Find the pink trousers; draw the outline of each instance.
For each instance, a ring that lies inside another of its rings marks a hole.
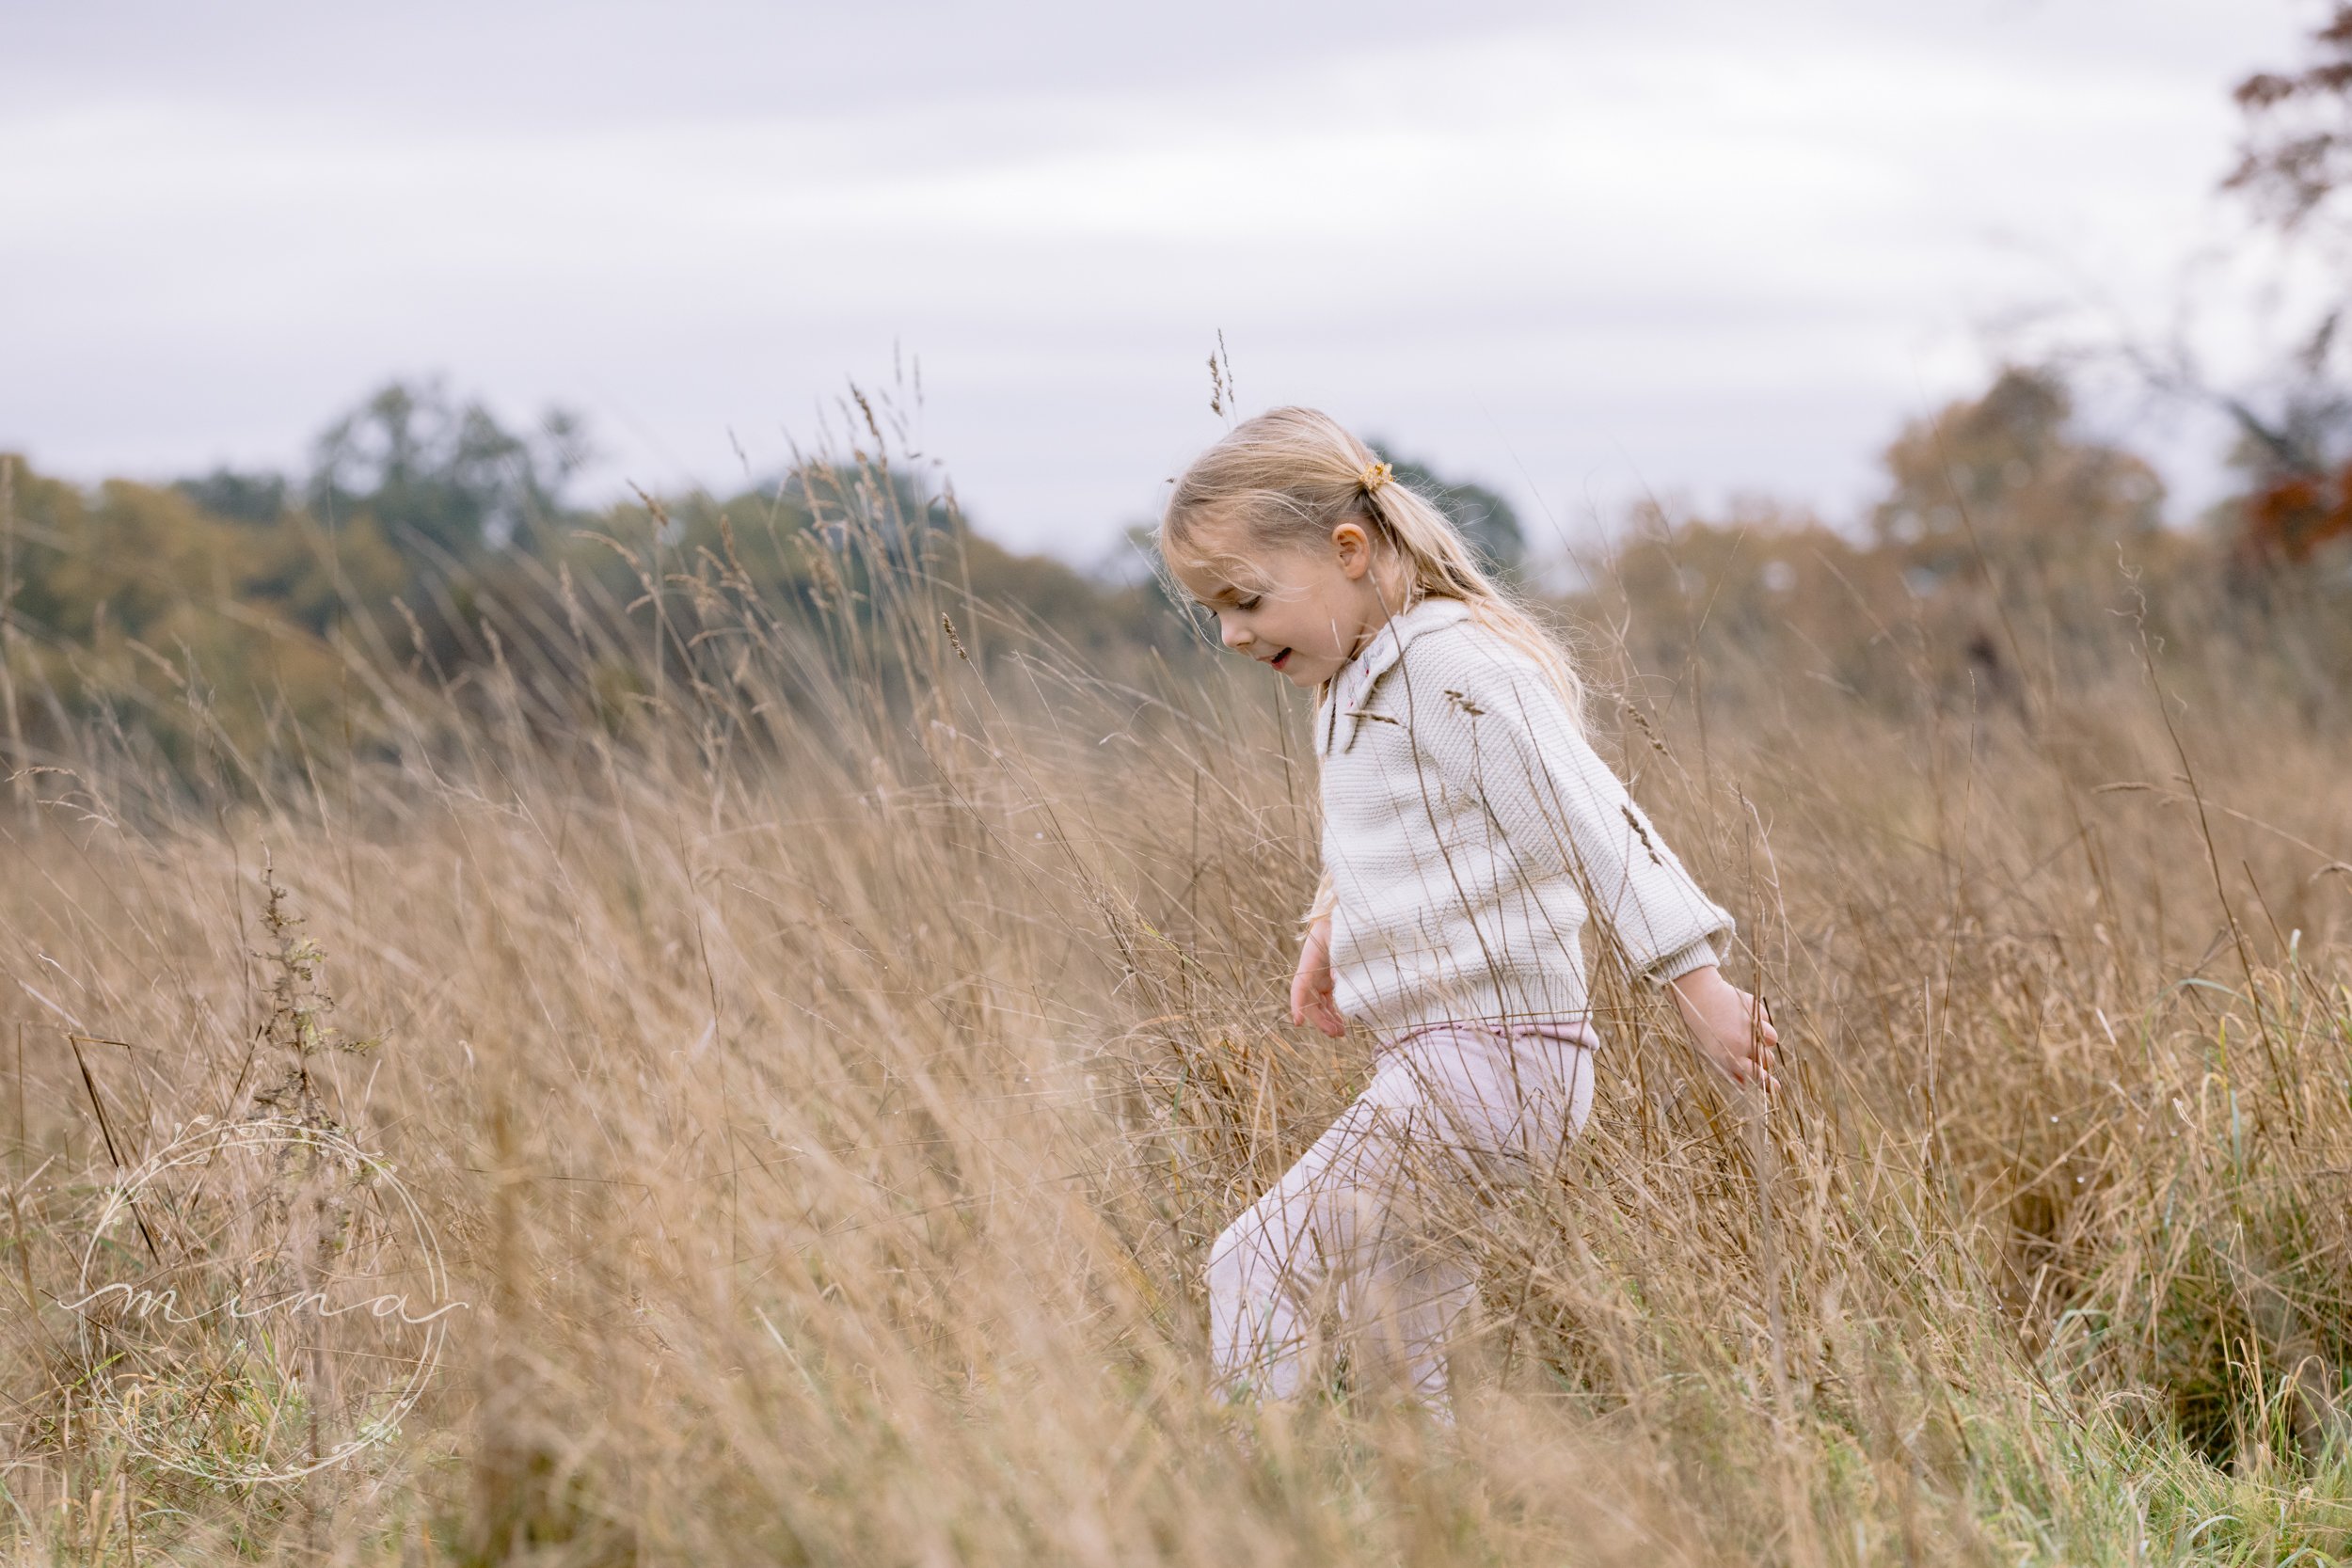
[[[1442,1413],[1448,1409],[1445,1343],[1456,1320],[1477,1294],[1457,1232],[1502,1185],[1549,1170],[1590,1113],[1596,1036],[1582,1020],[1539,1020],[1502,1024],[1450,1023],[1415,1031],[1380,1048],[1368,1087],[1279,1181],[1218,1236],[1206,1265],[1213,1357],[1225,1388],[1235,1396],[1287,1400],[1301,1391],[1320,1325],[1327,1312],[1342,1327],[1353,1375],[1385,1380]]]

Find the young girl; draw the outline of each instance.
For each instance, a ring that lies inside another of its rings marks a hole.
[[[1292,1020],[1338,1037],[1351,1020],[1370,1030],[1375,1052],[1371,1084],[1282,1179],[1220,1235],[1207,1263],[1213,1352],[1220,1375],[1235,1393],[1284,1399],[1300,1392],[1318,1314],[1333,1307],[1348,1328],[1351,1369],[1396,1380],[1409,1397],[1446,1410],[1445,1338],[1476,1288],[1433,1213],[1441,1199],[1480,1198],[1496,1178],[1538,1172],[1584,1124],[1596,1047],[1579,928],[1596,917],[1634,976],[1670,988],[1699,1047],[1738,1083],[1771,1085],[1776,1035],[1757,1002],[1721,975],[1733,921],[1703,894],[1582,735],[1580,680],[1557,646],[1482,570],[1449,521],[1336,421],[1309,408],[1281,408],[1242,423],[1196,460],[1176,484],[1159,536],[1169,571],[1218,620],[1223,643],[1317,694],[1312,741],[1321,765],[1323,874],[1291,992]]]

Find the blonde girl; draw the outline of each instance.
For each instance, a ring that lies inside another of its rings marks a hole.
[[[1583,1127],[1597,1047],[1579,930],[1595,918],[1633,976],[1670,989],[1701,1051],[1738,1083],[1771,1086],[1776,1036],[1758,1003],[1720,974],[1734,923],[1697,885],[1582,734],[1579,676],[1553,641],[1482,570],[1454,526],[1327,415],[1294,406],[1248,420],[1200,456],[1177,483],[1159,533],[1167,568],[1217,621],[1223,644],[1316,694],[1312,746],[1320,761],[1323,871],[1291,990],[1291,1019],[1339,1037],[1353,1022],[1373,1037],[1370,1085],[1286,1175],[1221,1233],[1207,1263],[1213,1355],[1224,1385],[1238,1395],[1288,1399],[1302,1390],[1318,1321],[1333,1309],[1346,1329],[1351,1375],[1377,1378],[1441,1412],[1448,1408],[1445,1340],[1476,1285],[1434,1216],[1451,1199],[1490,1197],[1494,1181],[1537,1172]]]

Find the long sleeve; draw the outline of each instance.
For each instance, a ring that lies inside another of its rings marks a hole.
[[[1447,786],[1479,798],[1501,834],[1493,852],[1512,857],[1518,879],[1534,883],[1567,871],[1581,886],[1586,902],[1635,976],[1660,984],[1720,959],[1727,949],[1733,919],[1702,891],[1612,769],[1591,748],[1550,683],[1532,661],[1498,656],[1490,644],[1465,639],[1430,639],[1425,651],[1445,657],[1409,662],[1403,674],[1416,741]]]

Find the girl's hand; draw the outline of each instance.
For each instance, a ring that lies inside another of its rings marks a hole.
[[[1760,1084],[1769,1093],[1778,1087],[1772,1069],[1775,1064],[1777,1035],[1761,1000],[1728,984],[1716,966],[1708,965],[1683,974],[1670,983],[1682,1017],[1705,1056],[1735,1081],[1742,1085]]]
[[[1310,925],[1291,990],[1291,1021],[1295,1025],[1311,1022],[1327,1036],[1337,1037],[1344,1032],[1345,1024],[1334,1003],[1334,984],[1329,960],[1331,922],[1327,915]]]

